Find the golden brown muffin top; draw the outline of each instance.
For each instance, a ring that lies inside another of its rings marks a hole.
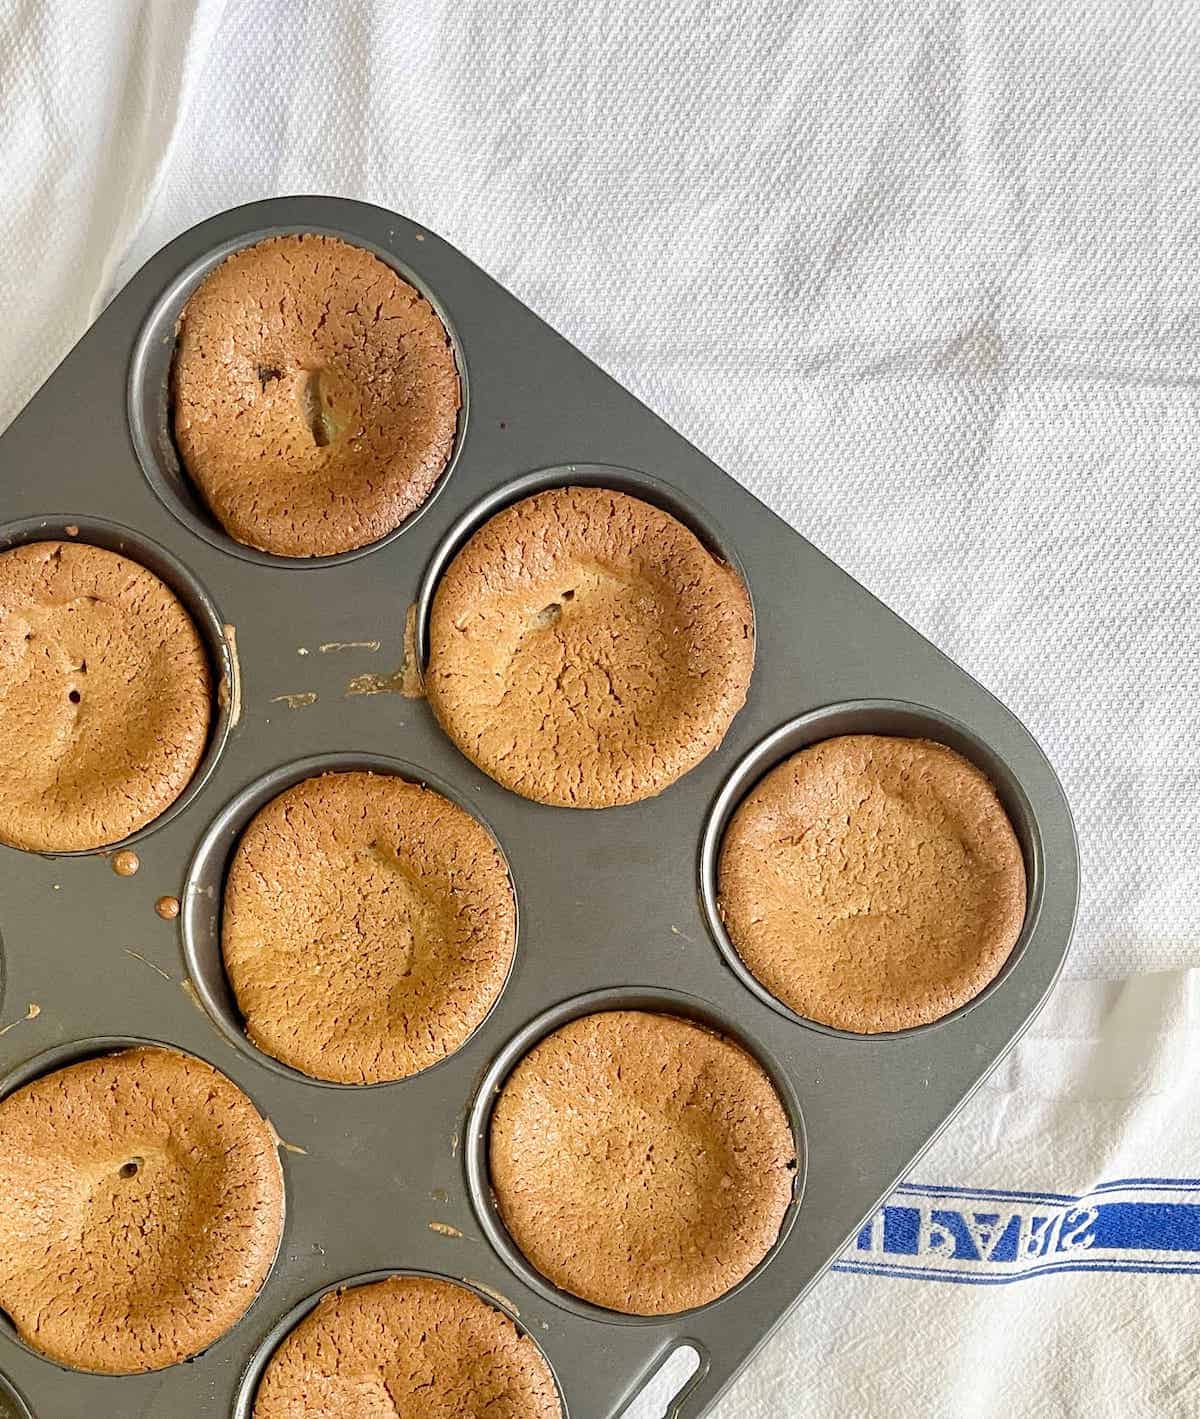
[[[0,1102],[0,1302],[26,1343],[61,1364],[104,1373],[132,1373],[166,1367],[203,1350],[232,1326],[251,1304],[275,1260],[283,1222],[283,1181],[274,1132],[233,1082],[202,1061],[162,1048],[138,1047],[74,1064],[33,1081]]]
[[[449,460],[456,434],[461,385],[446,330],[428,301],[375,255],[333,237],[306,234],[271,238],[235,253],[213,270],[190,297],[180,319],[172,382],[175,439],[184,463],[219,522],[238,541],[272,553],[299,557],[347,552],[392,532],[425,501]]]
[[[330,1293],[286,1336],[263,1373],[253,1412],[254,1419],[438,1419],[560,1419],[561,1408],[550,1369],[537,1347],[505,1315],[462,1286],[428,1277],[395,1277]]]
[[[490,1177],[503,1224],[531,1264],[559,1288],[599,1305],[633,1315],[669,1314],[711,1302],[743,1279],[775,1244],[793,1191],[797,1155],[787,1115],[766,1072],[742,1047],[687,1020],[646,1011],[612,1011],[579,1018],[548,1036],[521,1061],[503,1088],[493,1114],[489,1144]]]
[[[0,842],[35,851],[83,850],[109,845],[150,823],[183,792],[204,754],[211,713],[210,675],[204,648],[194,623],[172,591],[147,569],[119,555],[92,545],[51,541],[26,544],[0,554]]]
[[[998,973],[1019,937],[1026,906],[1025,871],[1017,838],[992,785],[980,770],[949,747],[927,740],[860,735],[831,739],[798,752],[768,774],[734,813],[722,843],[718,866],[719,905],[730,939],[752,973],[772,994],[806,1018],[859,1033],[891,1031],[937,1020],[976,996]]]
[[[290,788],[259,810],[238,844],[227,879],[222,942],[226,969],[250,1038],[258,1047],[311,1076],[343,1083],[372,1083],[416,1073],[458,1049],[490,1010],[507,977],[515,946],[515,904],[506,864],[489,832],[467,812],[435,792],[393,775],[349,771],[310,778]]]
[[[437,588],[432,607],[426,692],[440,724],[462,752],[505,787],[537,801],[562,806],[599,808],[656,795],[716,749],[745,698],[755,654],[750,598],[737,572],[711,555],[692,532],[663,510],[622,493],[576,486],[538,493],[498,513],[476,532],[454,558]]]

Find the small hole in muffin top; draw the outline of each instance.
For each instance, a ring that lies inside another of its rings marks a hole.
[[[334,396],[324,380],[324,371],[317,370],[310,373],[301,392],[302,408],[316,447],[327,447],[336,439],[341,430],[336,417]]]
[[[139,1171],[142,1165],[143,1160],[140,1158],[133,1158],[123,1164],[119,1170],[120,1177],[127,1179],[135,1176]]]
[[[561,599],[564,601],[570,601],[574,599],[576,593],[573,588],[563,591]]]
[[[536,625],[540,628],[546,628],[556,623],[562,615],[561,606],[557,603],[552,603],[540,611],[535,618]]]
[[[74,704],[79,704],[81,701],[81,695],[79,691],[73,688],[68,695],[70,702]]]

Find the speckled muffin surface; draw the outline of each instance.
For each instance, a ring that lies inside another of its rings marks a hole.
[[[766,1072],[742,1047],[685,1019],[644,1011],[611,1011],[578,1018],[545,1038],[516,1067],[495,1103],[488,1143],[491,1181],[503,1223],[530,1263],[559,1288],[603,1307],[637,1315],[669,1314],[711,1302],[739,1282],[762,1260],[777,1239],[793,1191],[797,1155],[786,1112]]]
[[[423,504],[448,463],[456,435],[461,385],[446,330],[429,302],[375,255],[331,236],[305,234],[272,238],[233,254],[208,275],[189,299],[181,317],[171,381],[175,439],[185,466],[218,520],[235,540],[274,554],[302,557],[346,552],[386,536]]]
[[[559,1419],[562,1412],[552,1374],[540,1351],[504,1314],[464,1287],[432,1277],[399,1276],[327,1294],[281,1343],[266,1368],[256,1396],[252,1419],[421,1419]]]
[[[205,749],[212,710],[210,672],[198,630],[173,592],[147,569],[122,556],[91,545],[55,541],[26,544],[0,554],[0,842],[43,852],[85,850],[113,844],[149,823],[174,802],[194,775]]]
[[[692,532],[663,510],[622,493],[591,487],[549,489],[501,511],[474,534],[451,562],[437,589],[432,606],[426,692],[439,722],[461,751],[494,779],[519,794],[548,804],[585,808],[628,803],[656,795],[717,748],[746,696],[755,654],[749,593],[735,570],[713,557]]]
[[[162,1048],[139,1047],[77,1063],[36,1080],[0,1102],[0,1302],[26,1343],[61,1364],[104,1373],[132,1373],[166,1367],[204,1350],[234,1324],[254,1300],[274,1261],[283,1221],[283,1181],[274,1132],[242,1092],[209,1064]]]
[[[736,809],[723,839],[718,866],[719,905],[730,939],[750,971],[774,996],[808,1019],[858,1033],[885,1032],[932,1022],[972,999],[997,975],[1018,939],[1026,907],[1025,870],[1018,840],[992,785],[977,767],[947,746],[924,740],[864,735],[831,739],[800,751],[770,772]]]
[[[515,946],[515,904],[506,864],[492,836],[474,817],[436,792],[392,775],[349,771],[310,778],[291,787],[260,810],[245,831],[232,860],[225,892],[222,945],[226,969],[250,1038],[259,1048],[308,1075],[336,1082],[362,1084],[407,1076],[429,1066],[461,1046],[491,1008],[507,977]]]

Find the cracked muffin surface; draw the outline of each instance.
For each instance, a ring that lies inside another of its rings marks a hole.
[[[932,1022],[972,999],[997,975],[1019,937],[1026,909],[1026,879],[1020,845],[994,788],[981,770],[949,747],[927,740],[860,735],[830,739],[799,752],[770,771],[734,812],[722,842],[718,865],[718,905],[731,941],[752,974],[777,998],[808,1019],[858,1033],[884,1032]]]
[[[425,502],[447,464],[456,436],[461,384],[446,329],[428,301],[374,254],[331,236],[304,234],[271,238],[233,254],[213,270],[190,296],[180,319],[171,382],[175,440],[185,467],[220,523],[237,541],[274,554],[300,557],[343,553],[388,535]]]
[[[552,1374],[539,1349],[507,1316],[464,1287],[432,1277],[398,1276],[329,1293],[284,1339],[268,1363],[256,1395],[252,1419],[426,1419],[561,1419],[561,1408]]]
[[[716,749],[745,700],[755,655],[750,595],[737,572],[710,553],[690,530],[663,510],[625,494],[594,487],[570,487],[535,494],[498,513],[476,531],[454,558],[437,587],[431,609],[426,694],[443,729],[463,753],[498,782],[525,797],[556,806],[597,808],[628,803],[656,795]]]
[[[738,1044],[686,1019],[646,1011],[610,1011],[579,1018],[546,1037],[523,1058],[504,1085],[493,1112],[489,1138],[490,1178],[501,1220],[529,1262],[559,1288],[596,1304],[632,1315],[670,1314],[711,1302],[742,1280],[767,1255],[779,1234],[793,1191],[797,1157],[787,1114],[764,1068]]]
[[[172,591],[146,568],[116,553],[83,543],[50,541],[25,544],[0,554],[0,842],[37,852],[78,851],[107,846],[145,826],[172,804],[189,783],[204,753],[212,710],[210,674],[205,650],[193,621]]]
[[[102,1373],[125,1374],[163,1368],[196,1354],[228,1330],[252,1303],[273,1264],[283,1225],[283,1179],[274,1132],[236,1085],[208,1064],[163,1048],[140,1047],[83,1061],[37,1079],[0,1102],[0,1304],[25,1342],[60,1364]]]
[[[485,826],[435,791],[392,775],[345,771],[302,780],[264,806],[250,822],[232,858],[225,891],[222,942],[225,967],[250,1039],[266,1052],[311,1077],[363,1085],[406,1076],[435,1063],[461,1046],[487,1014],[506,981],[515,946],[516,906],[504,857]]]

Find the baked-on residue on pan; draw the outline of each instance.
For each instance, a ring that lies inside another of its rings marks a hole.
[[[594,487],[553,488],[518,502],[487,521],[455,556],[437,587],[432,606],[426,693],[441,726],[464,754],[505,787],[537,801],[561,806],[597,808],[632,802],[658,794],[717,748],[745,699],[755,655],[750,595],[737,572],[711,554],[688,528],[659,508],[622,493]]]
[[[327,235],[305,234],[271,238],[235,253],[208,275],[189,299],[180,320],[171,383],[175,439],[184,465],[220,523],[234,539],[273,554],[301,557],[343,553],[391,533],[425,501],[450,459],[457,429],[461,385],[445,327],[428,301],[389,266],[369,252]]]

